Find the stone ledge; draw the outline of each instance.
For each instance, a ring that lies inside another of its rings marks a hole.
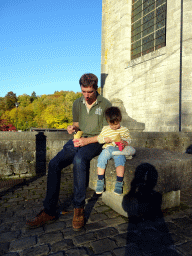
[[[114,188],[116,179],[116,173],[114,164],[114,160],[109,160],[106,170],[105,174],[105,178],[106,190],[103,194],[103,199],[104,203],[108,205],[113,209],[125,216],[127,216],[127,212],[124,211],[122,205],[123,198],[129,193],[134,180],[138,179],[138,172],[141,179],[145,176],[146,170],[150,169],[146,187],[159,193],[162,195],[162,202],[161,209],[177,206],[180,204],[180,191],[182,188],[186,188],[192,185],[192,157],[191,155],[174,152],[166,150],[156,149],[140,148],[136,148],[136,154],[132,160],[127,160],[125,166],[124,185],[123,196],[118,196],[113,193]],[[89,184],[90,188],[95,190],[97,177],[97,157],[91,160],[90,167],[90,177]],[[134,177],[136,173],[137,177]],[[150,167],[147,169],[146,166]]]

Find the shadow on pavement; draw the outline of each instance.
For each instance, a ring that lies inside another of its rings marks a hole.
[[[134,256],[146,255],[155,256],[159,255],[160,256],[180,256],[174,249],[174,242],[172,238],[168,228],[164,220],[163,215],[161,209],[162,199],[162,195],[154,190],[153,189],[157,183],[158,175],[157,171],[153,165],[146,163],[144,163],[139,165],[136,169],[134,178],[131,184],[131,189],[129,193],[124,196],[123,202],[123,206],[124,210],[128,213],[129,219],[127,234],[127,245],[125,249],[125,256],[129,255]]]
[[[86,224],[94,207],[94,206],[98,200],[101,196],[101,194],[98,195],[94,192],[92,196],[88,201],[85,206],[85,224]]]

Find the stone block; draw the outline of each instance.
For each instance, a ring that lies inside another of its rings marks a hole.
[[[142,184],[146,183],[145,188],[151,191],[156,191],[162,195],[162,203],[161,208],[163,209],[180,205],[180,189],[192,186],[192,159],[190,155],[160,149],[136,148],[136,154],[132,160],[127,160],[125,166],[123,194],[122,196],[118,196],[113,193],[116,180],[116,172],[113,159],[109,160],[105,173],[105,182],[106,190],[103,194],[102,198],[103,202],[122,215],[127,216],[127,212],[122,207],[123,198],[133,190],[133,184],[138,181]],[[91,188],[95,190],[97,177],[96,170],[97,158],[93,158],[91,162],[89,185]],[[135,211],[137,211],[137,203],[135,203]],[[136,185],[135,189],[138,189]]]

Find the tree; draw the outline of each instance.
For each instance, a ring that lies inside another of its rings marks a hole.
[[[21,107],[27,107],[31,102],[31,97],[29,95],[25,94],[18,96],[18,100],[20,108]]]
[[[11,91],[9,92],[5,95],[5,106],[6,110],[10,110],[15,107],[15,102],[16,104],[17,100],[16,94],[15,94]]]
[[[31,104],[36,98],[37,100],[37,97],[35,92],[34,90],[30,97]]]

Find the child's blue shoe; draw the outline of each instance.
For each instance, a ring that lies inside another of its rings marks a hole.
[[[116,181],[114,192],[115,194],[120,195],[123,193],[123,180],[122,182]]]
[[[102,193],[104,190],[104,179],[100,180],[97,180],[96,193],[97,194],[102,194]]]

